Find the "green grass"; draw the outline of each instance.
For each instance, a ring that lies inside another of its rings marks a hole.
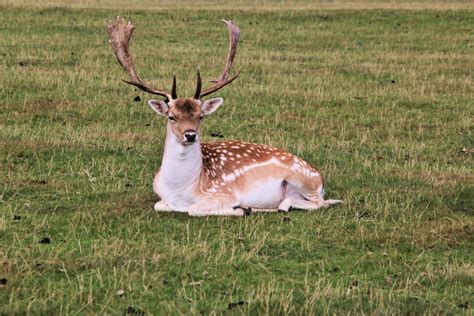
[[[273,10],[270,3],[255,10],[178,8],[170,10],[47,8],[0,6],[0,124],[1,130],[0,211],[0,314],[134,314],[225,313],[230,308],[239,314],[422,314],[471,314],[474,301],[474,188],[473,184],[474,50],[472,34],[473,10],[323,10],[311,9]],[[204,140],[238,139],[284,147],[320,167],[327,180],[327,197],[344,199],[345,204],[325,210],[284,214],[255,214],[246,218],[191,218],[184,214],[158,214],[153,211],[152,179],[161,162],[165,124],[143,102],[150,97],[121,82],[124,76],[107,43],[105,23],[119,14],[133,20],[137,27],[131,48],[141,77],[157,85],[169,87],[174,73],[178,76],[179,95],[192,95],[197,66],[207,80],[219,74],[227,48],[227,35],[220,18],[235,20],[243,31],[235,68],[243,68],[239,79],[220,93],[226,104],[203,124]],[[224,138],[212,138],[211,133],[223,134]]]

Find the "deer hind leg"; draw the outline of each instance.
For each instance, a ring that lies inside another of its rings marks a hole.
[[[282,185],[283,193],[283,200],[281,201],[276,209],[253,209],[254,212],[289,212],[294,206],[295,208],[294,201],[305,201],[304,197],[295,190],[287,181],[283,181]]]
[[[276,209],[253,209],[254,212],[289,212],[293,207],[297,207],[294,204],[295,201],[306,201],[303,196],[296,191],[287,181],[283,181],[282,185],[283,193],[283,200],[281,201]]]
[[[299,175],[293,175],[287,180],[288,184],[288,187],[286,196],[291,199],[291,207],[299,209],[315,210],[323,207],[327,207],[334,204],[343,202],[339,200],[324,200],[324,193],[322,181],[321,177],[314,178],[310,178]]]
[[[188,209],[188,214],[191,216],[241,216],[248,215],[252,211],[249,209],[241,208],[237,206],[238,204],[237,200],[233,197],[206,197],[190,206]]]

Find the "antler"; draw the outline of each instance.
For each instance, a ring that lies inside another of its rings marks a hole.
[[[201,79],[198,71],[197,78],[197,82],[198,80],[195,96],[196,99],[199,99],[212,93],[213,93],[234,81],[240,75],[240,70],[232,78],[228,79],[230,69],[231,69],[237,50],[237,47],[240,35],[240,29],[234,22],[230,21],[222,20],[226,25],[229,31],[230,42],[228,55],[224,69],[219,79],[213,81],[215,84],[201,92]]]
[[[132,58],[129,53],[129,41],[135,28],[135,27],[131,22],[119,17],[117,17],[116,21],[110,21],[107,26],[107,32],[110,39],[109,41],[114,51],[118,61],[123,68],[128,73],[131,80],[129,81],[123,80],[127,83],[135,86],[148,93],[159,95],[165,97],[169,100],[176,99],[176,79],[173,80],[173,90],[171,94],[164,90],[153,88],[141,81],[136,72],[134,67]]]

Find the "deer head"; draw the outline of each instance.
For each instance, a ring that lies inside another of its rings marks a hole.
[[[202,98],[215,92],[234,81],[239,76],[240,71],[229,79],[229,72],[232,66],[236,54],[240,31],[239,27],[231,21],[222,20],[226,25],[228,29],[230,37],[230,41],[229,50],[225,66],[221,75],[217,80],[213,80],[213,85],[203,90],[200,72],[197,70],[197,80],[196,89],[193,97],[189,98],[178,98],[176,90],[176,75],[173,79],[171,92],[161,89],[154,88],[142,81],[138,76],[134,67],[133,61],[129,51],[129,41],[135,28],[133,24],[120,17],[115,20],[108,23],[107,30],[110,39],[109,41],[120,64],[128,74],[130,79],[126,83],[133,85],[146,92],[164,97],[166,100],[149,100],[148,103],[155,112],[168,118],[168,130],[172,132],[179,142],[184,145],[189,145],[194,143],[198,140],[200,122],[203,117],[212,113],[223,103],[223,98],[215,98],[203,101]]]

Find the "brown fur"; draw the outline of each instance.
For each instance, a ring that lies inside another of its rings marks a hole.
[[[314,166],[284,150],[274,148],[269,146],[238,141],[230,141],[226,142],[206,143],[201,144],[203,156],[203,174],[200,187],[202,192],[207,192],[214,187],[216,191],[210,190],[214,194],[232,194],[237,189],[243,192],[257,179],[264,179],[274,177],[280,178],[288,182],[302,191],[309,198],[315,197],[320,198],[319,194],[323,186],[323,179],[320,173]],[[278,163],[263,166],[250,169],[244,172],[238,172],[248,166],[257,165],[261,163],[269,162],[274,157]],[[298,171],[291,169],[298,165]],[[227,181],[222,177],[227,176]],[[308,176],[313,173],[313,177]]]
[[[198,100],[187,98],[189,99],[178,99],[170,101],[169,105],[172,112],[175,116],[190,118],[194,118],[198,119],[200,116],[201,112],[200,105]]]
[[[199,129],[201,113],[200,103],[198,100],[190,99],[177,99],[169,102],[169,106],[168,115],[174,117],[177,121],[171,121],[171,129],[178,139],[182,139],[183,135],[186,131],[193,131],[197,133],[199,132]]]

